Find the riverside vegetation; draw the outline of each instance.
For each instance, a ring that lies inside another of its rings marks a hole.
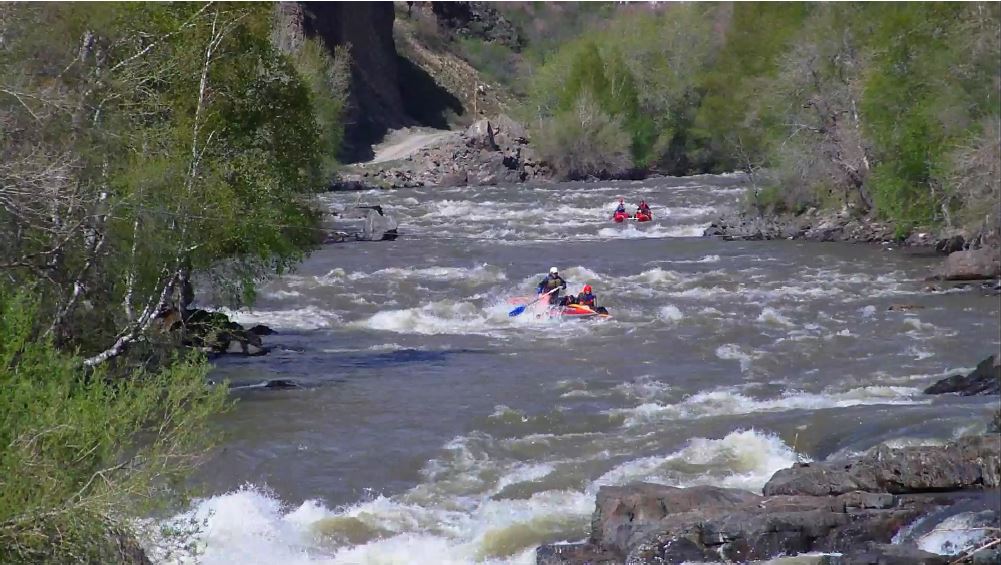
[[[213,441],[206,431],[209,418],[227,407],[225,387],[209,384],[204,357],[179,351],[177,332],[155,332],[164,311],[184,311],[193,299],[192,279],[234,305],[249,302],[259,281],[292,268],[312,245],[319,216],[311,198],[335,167],[346,79],[345,53],[334,54],[312,40],[282,51],[272,32],[272,5],[209,3],[151,4],[17,4],[0,5],[0,370],[0,561],[7,563],[113,562],[144,559],[134,542],[132,518],[184,495],[183,478]]]
[[[682,174],[743,170],[750,174],[754,185],[748,196],[748,206],[769,213],[802,212],[812,207],[850,210],[891,221],[901,236],[918,226],[998,228],[996,205],[999,199],[999,87],[1001,7],[996,4],[886,3],[787,4],[739,3],[672,5],[656,8],[634,5],[618,9],[516,6],[502,9],[514,22],[525,22],[533,10],[581,28],[579,34],[554,45],[550,28],[528,34],[528,49],[512,56],[520,63],[490,68],[515,69],[528,84],[521,117],[533,126],[539,153],[565,178],[622,177],[637,169]]]
[[[312,197],[332,175],[343,140],[350,50],[283,35],[270,4],[10,4],[0,5],[0,385],[0,561],[7,563],[141,561],[131,519],[185,496],[184,477],[214,440],[206,431],[209,419],[228,406],[224,389],[208,383],[205,358],[178,348],[184,337],[164,330],[163,312],[184,312],[193,300],[193,281],[234,307],[251,302],[261,281],[295,267],[317,239],[318,212]],[[1000,8],[997,4],[745,4],[646,6],[497,5],[527,38],[515,48],[464,36],[458,43],[470,63],[512,90],[541,156],[564,178],[625,176],[648,170],[676,174],[745,170],[754,181],[748,204],[761,210],[797,212],[816,205],[878,214],[905,231],[920,225],[997,226]]]

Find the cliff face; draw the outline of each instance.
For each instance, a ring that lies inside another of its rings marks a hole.
[[[350,50],[352,76],[347,110],[344,147],[342,157],[348,161],[365,159],[371,156],[371,145],[381,139],[388,129],[416,124],[414,120],[406,113],[400,89],[398,57],[393,37],[394,8],[392,2],[282,2],[276,6],[278,46],[290,51],[305,37],[319,37],[330,50],[339,46],[348,46]]]
[[[329,49],[349,45],[351,61],[351,82],[345,126],[345,143],[340,156],[345,163],[369,161],[374,155],[371,147],[381,141],[389,130],[412,126],[427,126],[446,130],[457,123],[467,124],[476,117],[493,116],[507,110],[498,89],[482,80],[475,69],[447,48],[431,48],[422,42],[415,28],[421,18],[447,43],[447,37],[474,36],[517,46],[520,40],[514,27],[488,6],[466,2],[449,5],[433,2],[414,2],[396,23],[398,40],[394,40],[395,7],[393,2],[279,2],[276,7],[275,44],[287,52],[292,51],[307,37],[319,37]]]

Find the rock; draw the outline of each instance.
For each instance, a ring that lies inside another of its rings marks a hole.
[[[935,244],[935,249],[940,252],[947,253],[951,253],[962,250],[966,242],[963,235],[958,234],[951,237],[940,239]]]
[[[924,394],[934,394],[957,393],[962,396],[981,395],[994,395],[1001,394],[1001,364],[996,360],[1001,360],[999,356],[992,355],[979,363],[974,371],[966,375],[958,374],[938,381],[924,390]]]
[[[759,496],[745,491],[708,486],[699,486],[686,489],[647,483],[635,483],[621,487],[606,486],[599,489],[595,512],[593,516],[590,542],[612,551],[625,555],[627,549],[635,544],[638,539],[648,534],[651,528],[655,528],[661,520],[669,515],[698,511],[705,516],[719,515],[735,506],[758,501]]]
[[[494,139],[499,146],[504,147],[520,144],[526,144],[530,141],[525,127],[505,114],[500,114],[491,120],[494,131]]]
[[[255,335],[259,336],[272,335],[279,333],[269,327],[262,324],[258,324],[247,330],[248,335],[249,334]]]
[[[279,390],[292,389],[300,388],[296,381],[289,379],[270,379],[263,386],[263,388]]]
[[[847,460],[800,464],[776,472],[763,489],[765,496],[786,495],[808,495],[813,496],[836,495],[858,490],[870,492],[916,493],[977,488],[998,488],[1001,474],[1001,437],[988,435],[967,437],[942,447],[923,446],[894,449],[881,446],[852,461]]]
[[[855,550],[845,555],[839,560],[835,562],[841,565],[945,565],[951,562],[951,558],[924,551],[914,547],[895,544],[869,542],[864,548]]]
[[[908,311],[920,309],[924,309],[924,306],[913,304],[893,304],[886,309],[889,311]]]
[[[949,255],[935,277],[946,280],[976,280],[996,278],[1001,277],[1001,259],[999,259],[999,249],[991,247],[983,247],[976,250],[956,251],[949,254]]]
[[[685,561],[712,561],[744,562],[767,559],[781,555],[795,555],[811,552],[843,552],[866,542],[889,543],[901,526],[911,523],[933,506],[930,502],[914,499],[879,498],[861,504],[864,508],[856,508],[859,501],[854,492],[837,497],[780,496],[763,499],[757,503],[732,507],[720,516],[708,517],[699,512],[670,516],[659,523],[656,532],[630,548],[625,563],[677,563]],[[844,498],[854,498],[850,503]]]
[[[536,562],[545,565],[603,563],[638,564],[696,562],[752,562],[783,556],[824,553],[821,564],[947,563],[950,559],[917,549],[919,518],[945,512],[979,512],[996,520],[996,503],[989,494],[963,493],[962,489],[997,488],[1001,436],[967,437],[946,446],[896,449],[877,448],[851,461],[836,461],[797,466],[777,472],[766,486],[765,497],[739,490],[707,486],[680,488],[644,483],[600,488],[587,542],[544,546],[537,549]],[[898,535],[906,526],[913,535]]]
[[[578,543],[574,544],[552,544],[539,546],[536,550],[536,565],[557,565],[586,563],[590,565],[619,565],[622,561],[621,557],[601,548],[585,543]]]
[[[499,149],[494,138],[494,131],[488,119],[481,119],[471,125],[464,133],[467,145],[471,147],[495,151]]]

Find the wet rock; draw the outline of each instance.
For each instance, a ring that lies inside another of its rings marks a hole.
[[[964,236],[959,234],[950,237],[942,238],[935,243],[935,249],[940,252],[945,253],[951,253],[962,250],[966,242]]]
[[[260,336],[273,335],[279,333],[267,326],[262,324],[259,324],[254,326],[247,330],[247,333],[254,335]]]
[[[935,277],[946,280],[981,280],[1001,277],[1001,258],[999,258],[999,249],[992,247],[984,247],[977,249],[951,252]]]
[[[777,472],[765,487],[765,497],[740,490],[706,486],[685,489],[644,483],[600,489],[588,540],[580,544],[541,546],[537,551],[537,563],[552,564],[618,563],[745,562],[816,552],[832,554],[821,562],[833,564],[923,563],[936,564],[949,561],[945,558],[919,550],[908,536],[898,544],[895,539],[901,529],[949,506],[964,512],[984,507],[996,518],[992,497],[963,489],[997,488],[1001,436],[982,436],[963,439],[946,446],[896,449],[876,448],[858,459],[801,465]]]
[[[621,557],[604,549],[585,543],[578,543],[574,544],[551,544],[539,546],[536,550],[536,565],[554,565],[577,564],[585,563],[591,565],[619,565],[622,561]]]
[[[839,565],[945,565],[951,562],[951,558],[924,551],[915,547],[895,544],[877,543],[869,543],[864,547],[850,552],[834,562]]]
[[[913,304],[893,304],[886,309],[889,311],[910,311],[924,308],[924,306]]]
[[[296,381],[289,379],[270,379],[263,386],[263,388],[275,390],[279,390],[296,389],[300,387]]]
[[[957,393],[962,396],[981,395],[994,395],[1001,394],[1001,364],[997,361],[1001,360],[998,356],[992,355],[979,363],[974,371],[966,375],[959,374],[948,377],[937,382],[924,390],[924,394],[934,394]]]
[[[680,488],[648,483],[636,483],[621,487],[603,487],[598,491],[596,509],[592,518],[591,542],[609,550],[625,555],[628,549],[647,534],[669,515],[697,511],[704,516],[719,515],[737,505],[744,505],[759,500],[760,496],[745,491],[707,486]]]
[[[776,472],[763,489],[765,496],[784,495],[808,495],[813,496],[836,495],[858,490],[870,492],[912,493],[979,488],[998,488],[1001,474],[1001,436],[976,436],[962,439],[942,447],[921,446],[896,449],[879,446],[858,459],[802,464]]]

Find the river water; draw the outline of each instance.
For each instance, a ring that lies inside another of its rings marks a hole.
[[[932,258],[876,246],[785,241],[732,243],[697,236],[721,208],[737,205],[743,192],[740,176],[705,176],[602,184],[567,184],[538,187],[432,189],[326,194],[324,204],[336,210],[360,204],[382,204],[401,224],[398,241],[333,244],[319,249],[294,273],[266,285],[255,309],[232,313],[242,323],[266,323],[280,332],[267,340],[276,349],[266,357],[221,359],[213,377],[229,380],[239,403],[218,422],[227,440],[197,478],[210,495],[168,522],[178,529],[198,525],[189,540],[195,553],[176,552],[169,561],[211,563],[532,563],[538,543],[585,538],[598,487],[641,480],[677,485],[711,484],[759,490],[774,471],[796,462],[858,452],[884,441],[892,445],[935,444],[985,428],[993,402],[982,398],[924,397],[920,390],[944,375],[967,369],[998,348],[999,303],[975,290],[924,291]],[[574,292],[589,282],[613,318],[590,321],[508,316],[507,297],[530,294],[549,266],[558,266]],[[619,196],[652,203],[654,223],[615,225],[608,220]],[[269,379],[293,379],[301,388],[275,391],[258,386]],[[887,310],[894,303],[918,306],[906,311]]]

